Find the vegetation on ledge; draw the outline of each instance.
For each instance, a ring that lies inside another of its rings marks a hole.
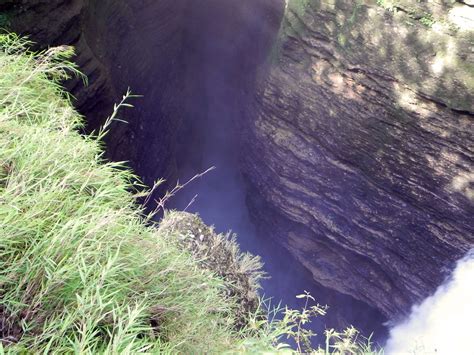
[[[5,346],[11,341],[13,350],[26,349],[35,352],[57,351],[131,353],[146,351],[192,351],[226,350],[239,339],[232,329],[233,321],[232,302],[221,294],[225,282],[199,266],[196,261],[177,247],[171,239],[161,238],[154,226],[148,226],[130,191],[138,191],[137,179],[121,164],[103,162],[101,142],[95,137],[82,137],[78,132],[83,120],[74,110],[58,83],[76,69],[66,60],[72,53],[70,48],[54,48],[38,55],[25,51],[26,43],[11,36],[2,36],[2,51],[0,55],[0,291],[0,308],[3,327],[1,336]]]
[[[69,60],[73,52],[70,48],[53,48],[39,54],[28,51],[29,43],[13,35],[0,35],[0,353],[132,353],[221,352],[292,351],[280,342],[289,337],[295,340],[298,350],[308,350],[312,333],[303,329],[311,317],[325,313],[321,307],[308,305],[303,311],[285,310],[281,320],[269,320],[255,293],[260,274],[258,259],[240,253],[235,241],[206,230],[199,247],[190,238],[206,226],[172,213],[157,227],[135,201],[137,197],[143,197],[146,192],[138,180],[123,164],[103,160],[102,131],[95,136],[82,136],[79,132],[83,121],[59,83],[78,71]],[[343,333],[328,331],[325,353],[355,353],[370,349],[359,344],[356,331],[352,328]],[[225,268],[235,270],[226,274],[217,260],[224,260]],[[184,223],[185,231],[181,228],[175,222]],[[301,295],[309,301],[310,295]]]

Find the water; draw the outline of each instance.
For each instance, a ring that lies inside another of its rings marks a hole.
[[[474,354],[472,342],[472,321],[474,317],[474,248],[462,259],[458,263],[450,278],[431,295],[418,305],[414,306],[409,317],[391,329],[389,339],[386,345],[386,354],[414,353],[450,355],[448,354]]]

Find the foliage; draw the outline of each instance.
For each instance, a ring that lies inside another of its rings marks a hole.
[[[29,44],[13,35],[1,35],[0,42],[0,322],[4,325],[0,337],[13,353],[25,348],[33,352],[59,351],[127,353],[149,351],[203,351],[228,349],[239,339],[233,328],[233,301],[223,295],[224,281],[198,265],[197,261],[184,253],[169,239],[160,237],[156,227],[146,225],[131,191],[141,195],[143,187],[123,164],[103,162],[102,145],[96,137],[81,137],[77,131],[83,120],[74,110],[67,95],[58,83],[78,71],[69,60],[73,50],[66,47],[55,48],[38,54],[29,52],[26,48]]]
[[[432,27],[436,21],[435,20],[432,14],[428,13],[426,13],[420,18],[419,22],[428,27]]]
[[[297,346],[298,352],[310,352],[312,348],[311,339],[316,335],[312,330],[304,328],[305,324],[310,323],[312,318],[326,315],[326,307],[323,307],[318,304],[317,305],[309,306],[309,300],[316,301],[309,293],[305,292],[305,293],[297,296],[297,298],[305,298],[305,306],[301,311],[299,310],[285,309],[285,317],[283,321],[289,325],[288,336],[293,338]]]
[[[235,235],[216,233],[213,228],[208,226],[195,214],[173,211],[166,211],[165,216],[160,225],[159,230],[161,234],[165,236],[169,235],[178,244],[186,250],[198,261],[200,266],[215,273],[226,280],[225,293],[237,302],[234,311],[237,328],[243,328],[248,324],[249,316],[257,311],[259,303],[258,290],[260,286],[260,279],[266,276],[262,271],[262,263],[259,257],[246,253],[241,252]]]
[[[402,6],[401,1],[393,0],[376,0],[377,5],[382,7],[391,12],[396,12],[401,11],[407,14],[409,18],[415,21],[419,21],[423,25],[431,28],[436,22],[436,20],[431,12],[421,11],[415,6],[410,7]]]
[[[280,352],[287,353],[295,353],[291,346],[286,343],[282,342],[284,339],[291,340],[296,344],[296,353],[323,355],[345,355],[354,354],[379,355],[383,354],[383,350],[372,343],[370,338],[365,338],[360,335],[359,331],[352,326],[341,332],[331,329],[326,330],[324,336],[324,348],[314,346],[318,341],[317,334],[307,327],[315,318],[326,315],[327,306],[322,306],[318,304],[312,304],[316,300],[306,291],[302,294],[295,297],[305,299],[305,305],[301,310],[273,308],[268,305],[261,305],[262,310],[270,310],[265,318],[256,316],[259,312],[255,313],[250,321],[247,330],[250,341],[257,339],[267,339],[267,343],[271,342],[272,346]],[[250,349],[255,352],[269,350],[260,348],[261,343],[251,344],[245,340],[246,350]]]
[[[280,342],[286,337],[294,338],[300,351],[337,354],[362,352],[371,348],[360,345],[353,327],[342,333],[327,331],[326,349],[310,350],[311,338],[316,335],[304,328],[313,317],[325,314],[321,306],[309,306],[312,297],[305,292],[306,306],[300,311],[275,309],[271,311],[261,301],[255,307],[241,308],[243,291],[255,290],[260,276],[258,259],[240,254],[233,238],[213,237],[204,249],[193,247],[189,239],[179,241],[180,235],[164,224],[157,227],[137,204],[136,199],[150,193],[123,164],[104,161],[102,140],[111,121],[117,119],[118,108],[131,106],[125,101],[132,96],[127,93],[103,129],[94,136],[81,136],[78,132],[84,121],[72,107],[70,97],[59,84],[72,74],[80,75],[70,58],[74,52],[68,47],[53,48],[40,53],[32,53],[27,49],[30,43],[12,34],[0,35],[0,353],[165,353],[188,352],[196,353],[255,352],[294,352],[289,346]],[[226,269],[236,267],[230,278],[209,254],[223,258]],[[218,253],[210,252],[222,246]]]

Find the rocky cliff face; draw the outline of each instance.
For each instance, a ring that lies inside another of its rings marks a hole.
[[[172,180],[176,175],[175,153],[178,128],[182,120],[181,109],[185,56],[182,55],[189,0],[176,0],[104,1],[90,1],[83,28],[87,39],[96,54],[105,65],[114,89],[116,103],[129,87],[142,97],[131,102],[135,108],[121,114],[129,124],[117,123],[111,130],[111,134],[108,140],[109,156],[114,160],[129,160],[134,170],[150,185],[158,178]]]
[[[322,284],[373,305],[391,318],[409,310],[410,305],[428,295],[443,279],[455,260],[474,246],[474,171],[474,103],[473,8],[461,2],[370,1],[292,0],[288,3],[271,69],[262,79],[255,99],[248,111],[244,139],[243,171],[250,187],[249,202],[257,222],[312,272],[314,279]]]
[[[174,155],[177,128],[180,124],[179,103],[183,71],[182,50],[188,0],[140,0],[131,2],[107,0],[28,0],[22,1],[0,0],[0,8],[9,20],[11,27],[20,34],[26,34],[41,47],[67,44],[75,47],[77,55],[75,59],[81,70],[88,78],[88,84],[85,88],[81,80],[73,80],[68,85],[75,98],[77,109],[87,117],[88,130],[97,129],[111,112],[114,104],[119,102],[129,87],[133,89],[133,93],[144,95],[131,103],[137,106],[134,110],[122,110],[119,116],[129,124],[115,123],[107,138],[109,159],[129,161],[134,170],[150,185],[159,177],[172,179],[176,174]]]
[[[87,114],[91,128],[97,128],[104,119],[110,112],[114,98],[114,92],[112,84],[107,74],[107,69],[92,50],[83,31],[85,18],[89,4],[89,0],[75,0],[71,1],[57,0],[30,0],[26,1],[4,0],[0,2],[0,9],[9,25],[18,33],[26,35],[35,42],[36,46],[40,48],[59,45],[74,45],[77,55],[76,60],[82,71],[89,79],[89,84],[86,91],[80,80],[74,80],[69,83],[71,91],[77,100],[77,106],[82,113]]]

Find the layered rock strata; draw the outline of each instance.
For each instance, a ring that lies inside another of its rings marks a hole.
[[[255,99],[248,110],[244,140],[243,170],[249,185],[249,203],[256,220],[267,234],[272,235],[312,272],[314,279],[323,285],[354,297],[376,307],[389,317],[400,315],[442,283],[454,262],[474,246],[474,99],[473,8],[465,4],[441,1],[426,3],[407,1],[390,2],[296,0],[288,3],[280,35],[280,42],[274,52],[270,72],[264,74]]]

